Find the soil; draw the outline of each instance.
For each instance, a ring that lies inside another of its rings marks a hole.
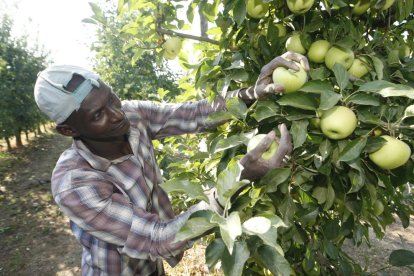
[[[72,235],[69,229],[68,221],[55,204],[50,192],[50,176],[58,157],[71,143],[71,139],[57,134],[50,130],[35,139],[31,137],[32,141],[23,148],[10,152],[0,151],[0,275],[80,275],[80,269],[81,247]],[[389,228],[383,240],[371,239],[371,247],[363,246],[357,249],[348,244],[347,251],[364,265],[366,260],[369,260],[369,271],[376,271],[387,266],[387,260],[390,253],[393,249],[403,248],[402,239],[407,249],[414,250],[414,219],[412,216],[410,227],[404,230],[398,221]],[[168,275],[209,275],[204,263],[204,252],[205,246],[199,244],[193,248],[187,251],[183,260],[176,268],[172,269],[166,265]],[[392,275],[413,275],[413,272],[406,268],[381,270]],[[222,274],[218,272],[213,275]]]

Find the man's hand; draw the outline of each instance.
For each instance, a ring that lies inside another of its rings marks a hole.
[[[264,176],[269,170],[283,166],[285,162],[292,150],[292,144],[290,135],[285,124],[282,124],[278,126],[281,134],[279,139],[276,135],[275,130],[268,133],[256,147],[245,155],[240,161],[240,163],[244,168],[241,174],[241,179],[256,180]],[[277,151],[273,157],[269,160],[265,160],[261,157],[264,152],[268,149],[274,140],[278,142],[279,146]]]
[[[288,51],[282,55],[275,58],[263,67],[255,85],[246,89],[242,89],[230,92],[232,93],[236,92],[239,98],[247,102],[266,97],[271,94],[277,93],[281,93],[284,91],[284,87],[282,85],[273,83],[272,78],[273,71],[278,67],[283,67],[291,69],[298,71],[299,69],[295,61],[301,64],[305,71],[309,71],[309,65],[308,61],[306,57],[300,54],[290,51]],[[230,94],[230,96],[236,96],[231,94]]]

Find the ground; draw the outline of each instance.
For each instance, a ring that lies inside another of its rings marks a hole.
[[[49,129],[49,132],[37,138],[32,137],[30,143],[23,148],[9,153],[0,150],[0,275],[80,275],[80,259],[81,249],[69,230],[68,221],[62,214],[54,203],[50,191],[50,176],[55,163],[61,152],[71,144],[71,140],[56,134]],[[391,251],[402,247],[402,238],[410,250],[414,250],[414,219],[413,217],[409,228],[403,229],[398,221],[389,228],[385,239],[380,241],[373,238],[371,248],[364,246],[356,249],[347,244],[347,251],[363,263],[368,259],[371,272],[387,266],[387,259]],[[204,245],[198,245],[185,253],[185,257],[178,267],[167,270],[168,275],[209,275],[204,265]],[[384,270],[392,275],[414,275],[408,269]]]

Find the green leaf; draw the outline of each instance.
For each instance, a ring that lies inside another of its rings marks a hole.
[[[300,89],[300,91],[311,93],[319,93],[330,92],[334,92],[334,88],[333,87],[329,82],[317,80],[313,80],[305,83]]]
[[[384,97],[405,97],[409,98],[414,99],[414,88],[405,85],[397,84],[382,80],[378,80],[380,81],[374,81],[363,84],[358,90],[359,91],[371,92],[375,92],[379,94]]]
[[[407,107],[404,112],[404,117],[410,117],[414,116],[414,105],[411,105]]]
[[[384,65],[381,59],[378,58],[374,56],[370,55],[369,57],[370,57],[373,63],[375,71],[377,75],[378,80],[382,80],[383,78]]]
[[[223,240],[230,254],[232,254],[234,245],[236,238],[242,234],[242,228],[239,213],[237,212],[232,212],[228,217],[224,219],[225,218],[220,217],[216,214],[211,221],[211,222],[215,223],[219,223],[218,224],[220,228],[220,233]]]
[[[244,264],[245,264],[250,255],[250,253],[247,245],[245,241],[239,241],[235,243],[233,253],[230,254],[226,251],[224,252],[222,260],[222,268],[225,276],[241,276],[243,271]]]
[[[319,109],[323,110],[327,110],[331,108],[337,104],[341,99],[342,98],[341,94],[330,91],[324,91],[326,92],[321,92],[321,98],[320,102]]]
[[[296,93],[289,93],[282,96],[278,101],[279,105],[286,106],[290,106],[306,110],[316,110],[318,105],[313,95],[299,92],[294,92]]]
[[[353,103],[360,105],[379,106],[380,106],[380,101],[378,98],[378,97],[368,94],[364,93],[358,93],[353,95],[348,98],[348,102]]]
[[[226,101],[226,107],[229,112],[233,114],[236,118],[243,119],[245,118],[247,110],[247,106],[246,105],[241,99],[237,97],[232,97],[234,98],[228,98]]]
[[[246,5],[245,0],[237,0],[233,9],[234,19],[237,24],[237,26],[240,26],[246,17]]]
[[[248,139],[243,135],[235,135],[228,137],[229,138],[219,140],[214,149],[214,153],[216,153],[222,151],[226,149],[232,148],[238,146],[242,144],[246,144],[248,143]]]
[[[335,200],[335,191],[330,183],[329,182],[327,193],[326,200],[324,208],[324,210],[329,210],[332,206]]]
[[[207,202],[208,202],[208,198],[207,197],[204,193],[203,189],[200,183],[190,181],[188,178],[173,178],[163,183],[161,186],[167,193],[174,192],[179,191],[177,192],[182,192],[186,194],[191,198],[203,200]]]
[[[235,81],[238,82],[244,82],[248,81],[249,77],[248,73],[243,69],[244,70],[235,70],[231,73],[230,78]]]
[[[259,122],[270,117],[278,116],[280,112],[280,109],[274,102],[270,101],[264,101],[260,100],[259,102],[258,100],[253,115],[252,113],[252,117],[256,119]]]
[[[212,123],[216,122],[225,121],[233,118],[232,114],[226,111],[218,111],[216,112],[210,113],[207,120],[208,123]]]
[[[214,239],[207,247],[205,253],[205,257],[207,266],[210,271],[214,268],[217,263],[222,257],[226,249],[226,247],[222,239]]]
[[[271,226],[272,226],[271,223],[270,219],[260,216],[256,216],[258,217],[252,217],[247,220],[243,223],[243,227],[244,231],[245,232],[252,235],[253,234],[263,234],[270,230]]]
[[[414,263],[414,252],[412,251],[407,250],[403,249],[399,249],[391,252],[389,259],[389,263],[394,266],[400,267],[404,266],[413,265]]]
[[[276,168],[271,170],[264,175],[260,181],[261,186],[262,185],[266,185],[266,191],[269,192],[276,191],[278,186],[279,185],[283,183],[288,179],[291,174],[291,169],[289,168]]]
[[[248,183],[249,182],[243,182],[239,181],[242,169],[242,167],[236,159],[232,159],[228,164],[227,168],[221,172],[218,176],[217,183],[217,192],[220,202],[227,202],[235,192]]]
[[[341,91],[343,91],[349,83],[349,75],[347,71],[344,66],[338,63],[336,63],[333,67],[333,71],[338,85]]]
[[[243,223],[243,228],[244,232],[250,235],[255,235],[262,239],[264,243],[274,248],[281,254],[283,254],[283,250],[277,242],[277,238],[278,234],[277,229],[280,227],[286,227],[286,226],[282,219],[275,215],[266,214],[261,216],[251,218],[247,220]]]
[[[320,205],[326,202],[327,198],[328,189],[326,187],[322,187],[319,186],[315,187],[312,193],[312,197],[313,197],[317,200]]]
[[[185,224],[181,228],[175,237],[174,242],[184,241],[185,240],[189,240],[200,236],[209,230],[217,226],[217,224],[210,222],[213,212],[209,210],[201,210],[203,211],[198,211],[192,214]]]
[[[303,145],[304,142],[306,141],[307,129],[309,122],[308,120],[299,120],[297,121],[293,121],[292,124],[290,131],[291,135],[292,133],[293,141],[294,149],[295,149]]]
[[[345,162],[353,160],[359,157],[367,142],[367,138],[365,137],[360,137],[350,142],[346,144],[346,145],[339,155],[338,161],[343,161]]]
[[[259,247],[256,254],[257,254],[257,258],[262,261],[266,268],[270,270],[274,275],[279,275],[288,276],[292,275],[292,270],[288,261],[275,249],[274,248],[267,245],[262,245],[264,246]]]
[[[339,253],[337,247],[331,242],[327,240],[324,240],[323,243],[324,250],[331,259],[336,260],[338,259],[339,255]]]

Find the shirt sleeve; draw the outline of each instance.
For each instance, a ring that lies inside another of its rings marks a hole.
[[[225,100],[221,97],[217,97],[211,104],[207,100],[203,100],[195,102],[187,102],[179,104],[170,104],[166,103],[160,104],[147,101],[129,101],[123,102],[123,108],[128,113],[137,113],[139,116],[129,116],[133,124],[140,122],[146,124],[152,139],[158,139],[174,135],[179,135],[187,133],[195,133],[204,131],[210,128],[213,128],[224,123],[226,121],[212,121],[208,120],[208,116],[214,112],[221,111],[226,111],[225,104]]]
[[[76,183],[72,182],[71,187],[54,195],[55,200],[65,214],[82,229],[101,240],[119,246],[119,250],[121,254],[125,254],[133,258],[154,260],[158,258],[168,259],[177,256],[191,245],[191,241],[173,242],[175,236],[178,231],[186,222],[191,214],[206,207],[202,204],[194,205],[187,211],[168,221],[161,221],[157,214],[154,214],[140,208],[134,207],[124,195],[118,193],[114,193],[112,184],[98,177],[88,177],[89,180]],[[71,181],[70,172],[65,178],[66,181]],[[67,184],[62,186],[70,187]]]

